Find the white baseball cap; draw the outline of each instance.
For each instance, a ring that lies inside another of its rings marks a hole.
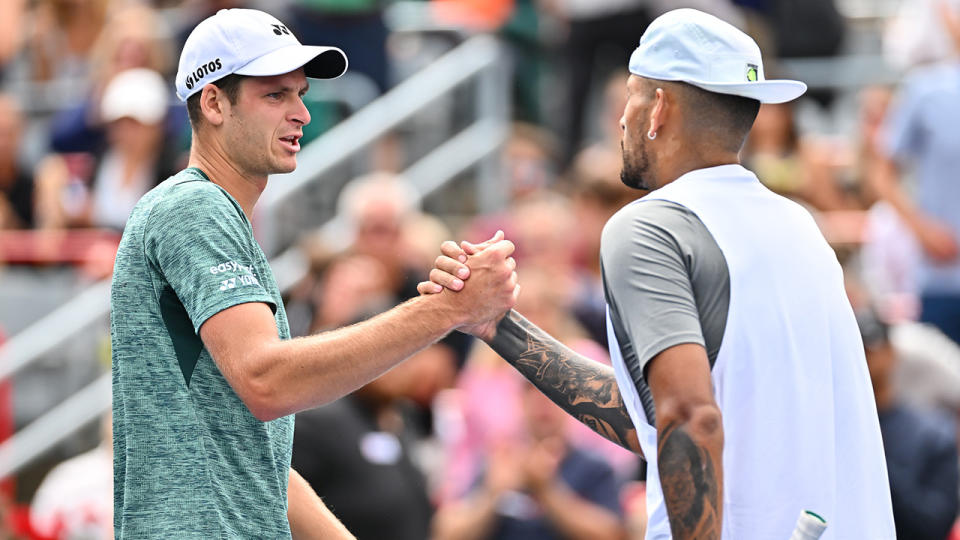
[[[180,58],[176,80],[177,96],[184,101],[210,83],[230,74],[254,76],[268,76],[284,74],[303,67],[307,77],[326,79],[337,78],[345,72],[348,64],[346,56],[340,48],[321,46],[304,46],[283,23],[267,13],[251,9],[223,9],[199,23],[186,40]]]
[[[136,68],[120,72],[111,79],[105,89],[100,106],[101,119],[105,122],[111,122],[125,117],[132,118],[145,125],[154,125],[160,123],[166,116],[170,98],[168,86],[160,74],[152,70],[143,68]]]
[[[669,11],[651,22],[629,60],[629,72],[642,77],[670,81],[681,81],[711,92],[735,95],[755,99],[763,103],[783,103],[800,97],[807,89],[806,83],[792,80],[765,80],[760,48],[752,38],[727,22],[697,10],[685,8]]]

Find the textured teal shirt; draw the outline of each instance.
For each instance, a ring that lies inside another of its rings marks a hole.
[[[290,538],[286,507],[294,418],[290,416],[264,423],[254,417],[226,381],[198,336],[200,327],[211,316],[234,305],[250,302],[266,302],[274,311],[279,337],[289,339],[289,328],[276,281],[238,202],[195,167],[180,172],[145,195],[131,213],[117,254],[111,296],[115,512],[115,534],[118,539],[174,538],[179,539]]]

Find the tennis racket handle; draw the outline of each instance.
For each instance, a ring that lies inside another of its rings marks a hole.
[[[796,527],[791,535],[790,540],[818,540],[821,536],[828,525],[825,520],[817,514],[808,510],[804,510],[798,519]]]

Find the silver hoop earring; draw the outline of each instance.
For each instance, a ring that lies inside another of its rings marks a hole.
[[[657,136],[657,133],[648,131],[647,135],[648,139],[653,140],[655,140]]]

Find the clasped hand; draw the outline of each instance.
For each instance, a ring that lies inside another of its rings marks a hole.
[[[479,244],[464,241],[459,244],[448,240],[441,245],[441,254],[435,261],[435,266],[429,274],[429,280],[418,284],[417,288],[420,295],[439,294],[450,294],[465,310],[466,320],[457,329],[488,341],[495,335],[497,322],[516,304],[520,289],[517,279],[516,262],[511,255],[515,248],[513,243],[504,239],[503,231],[498,231],[492,238]],[[469,278],[471,284],[465,284]]]

